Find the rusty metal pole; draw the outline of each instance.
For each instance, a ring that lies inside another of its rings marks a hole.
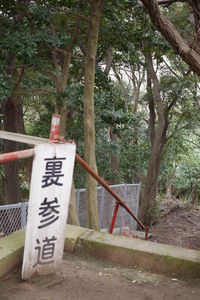
[[[48,142],[52,143],[50,142],[55,142],[59,140],[59,129],[61,116],[56,114],[53,114],[52,117],[51,125],[50,134],[50,141]]]
[[[34,154],[34,149],[27,149],[29,150],[24,150],[13,152],[2,154],[0,154],[0,163],[5,163],[10,161],[14,161],[16,160],[28,158],[33,156]]]
[[[120,205],[126,209],[126,210],[135,220],[143,229],[144,230],[146,230],[145,226],[142,223],[134,214],[125,203],[117,194],[114,190],[112,190],[109,186],[99,175],[95,173],[81,157],[76,153],[75,159],[76,161],[77,162],[101,184],[114,198],[118,201]]]
[[[109,233],[112,234],[113,232],[114,227],[118,211],[119,207],[119,203],[120,202],[116,201],[114,210],[112,220],[111,225],[109,229]]]
[[[115,209],[113,214],[112,223],[109,232],[113,231],[113,229],[115,222],[119,206],[120,204],[125,209],[145,231],[145,240],[149,239],[148,238],[148,235],[149,227],[145,227],[142,223],[134,214],[125,203],[117,194],[114,190],[112,190],[109,186],[98,174],[94,172],[84,160],[76,153],[75,160],[106,189],[117,201],[116,202]],[[0,154],[0,163],[5,163],[5,162],[17,160],[34,156],[34,149],[30,149],[26,150],[18,151],[12,153]],[[64,141],[64,138],[60,138],[59,135],[60,116],[55,114],[52,117],[51,129],[50,134],[50,138],[49,142],[52,143],[62,142],[66,142],[68,141]]]

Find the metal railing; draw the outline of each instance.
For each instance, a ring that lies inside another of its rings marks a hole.
[[[80,164],[92,177],[96,179],[99,184],[113,197],[115,198],[115,205],[111,225],[108,232],[112,233],[117,217],[118,212],[120,207],[124,208],[137,223],[145,232],[145,240],[148,240],[148,235],[149,227],[144,225],[138,218],[135,214],[121,197],[105,182],[103,178],[98,175],[76,152],[75,157],[76,162]],[[45,142],[54,143],[70,143],[73,141],[65,141],[64,138],[59,136],[59,132],[60,116],[54,114],[52,117],[51,129],[50,134],[50,140],[45,140]],[[0,154],[0,163],[4,163],[9,161],[13,161],[34,156],[34,149],[30,149],[26,150],[18,151],[10,153]],[[26,139],[26,143],[33,144],[44,143],[44,139],[41,140],[37,138],[37,142],[33,137],[23,136],[17,133],[17,138],[10,136],[4,136],[3,138],[5,139],[24,142]]]
[[[114,197],[103,187],[98,187],[97,192],[98,205],[99,219],[99,229],[105,229],[105,230],[109,229],[112,216],[116,201]],[[118,194],[125,202],[128,206],[134,213],[138,217],[140,188],[140,184],[121,184],[117,185],[113,185],[109,187]],[[125,226],[132,230],[136,230],[137,226],[137,223],[127,211],[120,205],[115,224],[115,228],[120,228],[121,232]],[[85,189],[80,189],[76,191],[77,205],[80,223],[80,226],[87,227],[87,217],[86,198],[86,194]]]
[[[16,204],[0,206],[0,237],[5,236],[10,234],[13,232],[22,228],[26,225],[28,210],[28,202],[25,202]],[[99,230],[103,229],[107,231],[110,225],[110,222],[115,204],[115,199],[102,187],[98,187],[97,191],[98,197],[99,223]],[[140,184],[121,184],[119,185],[112,185],[111,188],[119,195],[123,198],[128,206],[129,206],[136,216],[138,216],[140,187]],[[77,208],[79,217],[80,225],[87,228],[87,212],[86,197],[86,193],[85,189],[77,189],[76,194]],[[115,224],[115,228],[119,228],[122,233],[124,227],[127,227],[131,230],[136,230],[137,224],[136,222],[124,208],[120,206]]]

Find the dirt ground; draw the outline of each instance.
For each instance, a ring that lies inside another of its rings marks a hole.
[[[162,202],[160,209],[160,215],[158,221],[149,231],[153,234],[149,241],[153,241],[161,243],[174,245],[179,246],[190,249],[195,249],[200,250],[200,206],[192,206],[185,205],[179,200],[167,199]]]
[[[170,278],[148,272],[132,267],[126,268],[106,262],[99,261],[89,258],[81,257],[68,253],[64,257],[63,265],[61,270],[55,274],[33,279],[26,282],[21,281],[20,276],[21,269],[17,269],[0,280],[0,300],[76,300],[117,299],[156,300],[176,299],[187,300],[200,300],[200,277],[195,280],[181,280],[177,278],[172,273]],[[152,234],[151,241],[195,249],[200,249],[200,209],[197,207],[189,207],[177,200],[164,200],[161,205],[159,221],[150,229]]]
[[[133,267],[126,268],[106,262],[103,262],[74,255],[69,253],[65,255],[61,271],[53,275],[44,276],[24,282],[20,281],[20,269],[16,270],[12,273],[0,280],[0,299],[3,300],[80,300],[105,300],[109,299],[124,300],[134,299],[139,300],[165,300],[167,299],[196,300],[200,299],[200,280],[190,281],[179,280],[173,277],[169,278],[143,271]]]

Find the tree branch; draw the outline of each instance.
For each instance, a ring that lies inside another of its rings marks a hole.
[[[147,72],[147,89],[148,103],[150,115],[148,123],[147,123],[149,127],[150,136],[151,146],[153,146],[154,139],[155,135],[155,119],[156,121],[155,107],[154,100],[151,87],[151,79],[148,69]]]
[[[73,11],[66,7],[59,8],[52,5],[49,7],[51,7],[57,11],[64,13],[71,14],[75,16],[88,22],[89,22],[89,18],[86,17],[80,14]]]
[[[129,97],[128,93],[127,93],[123,83],[117,70],[114,64],[112,64],[112,68],[114,72],[115,76],[117,79],[121,88],[121,90],[125,98],[127,103],[128,103],[129,99]]]
[[[112,48],[109,46],[106,52],[106,66],[104,72],[105,75],[108,76],[112,65],[113,59],[113,57]]]
[[[14,90],[17,90],[21,81],[24,74],[24,68],[22,68],[19,75],[18,79],[14,88]]]
[[[169,69],[172,74],[179,79],[180,79],[180,76],[178,75],[177,74],[165,60],[163,58],[163,61],[168,69]]]
[[[55,91],[51,90],[43,89],[28,89],[30,90],[25,90],[19,91],[21,90],[14,91],[14,94],[17,95],[24,95],[28,94],[29,95],[30,93],[41,94],[55,94]]]
[[[160,0],[158,1],[157,1],[159,5],[170,5],[176,2],[184,2],[187,0]]]
[[[153,83],[153,92],[154,100],[156,101],[157,105],[158,121],[161,127],[162,125],[163,129],[165,125],[165,117],[163,105],[162,100],[160,94],[160,90],[161,90],[159,81],[158,80],[156,73],[153,66],[153,62],[151,53],[149,53],[145,48],[143,51],[147,65],[147,69],[149,73]]]
[[[184,61],[188,64],[193,71],[199,75],[200,75],[200,55],[193,49],[187,43],[181,36],[170,21],[161,13],[158,3],[156,0],[141,0],[141,1],[148,11],[149,14],[153,24],[154,24],[156,28],[157,28],[170,44],[176,53],[180,55]]]
[[[167,141],[169,141],[177,131],[181,131],[179,130],[186,128],[186,125],[181,126],[183,127],[178,128],[182,120],[183,116],[183,114],[182,114],[176,124],[173,131],[172,132],[167,138]]]
[[[57,89],[59,90],[59,83],[56,76],[52,71],[46,70],[39,70],[40,73],[48,76],[55,84]]]

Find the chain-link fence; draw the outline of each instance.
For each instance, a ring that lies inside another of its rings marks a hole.
[[[11,205],[0,206],[0,237],[8,235],[17,230],[24,227],[26,224],[28,208],[28,202]],[[103,229],[107,230],[111,223],[114,208],[115,204],[115,199],[102,187],[98,187],[98,199],[99,221],[99,230]],[[114,185],[110,187],[125,201],[129,208],[133,211],[136,216],[138,216],[140,187],[140,184],[123,184],[119,185]],[[85,189],[77,189],[76,192],[77,207],[81,226],[87,227],[87,213],[86,194]],[[129,227],[130,230],[136,230],[136,222],[129,214],[125,209],[120,206],[118,211],[117,218],[115,224],[115,228],[120,228],[121,232],[123,229],[123,227]]]
[[[3,236],[8,235],[17,230],[22,228],[26,225],[28,206],[28,202],[23,202],[25,203],[21,203],[10,205],[6,205],[0,206],[0,236]]]
[[[111,223],[113,213],[115,204],[115,200],[112,195],[111,195],[102,187],[98,187],[98,200],[99,222],[99,229],[108,229]],[[126,203],[133,212],[138,217],[140,188],[140,184],[122,184],[118,185],[114,185],[110,186]],[[126,226],[131,230],[136,230],[137,224],[136,226],[136,221],[132,218],[126,210],[120,206],[118,211],[117,218],[115,223],[115,227],[122,229]],[[79,215],[80,225],[87,228],[87,217],[86,198],[86,194],[85,189],[79,189],[76,194],[77,196],[77,206],[79,210]]]

